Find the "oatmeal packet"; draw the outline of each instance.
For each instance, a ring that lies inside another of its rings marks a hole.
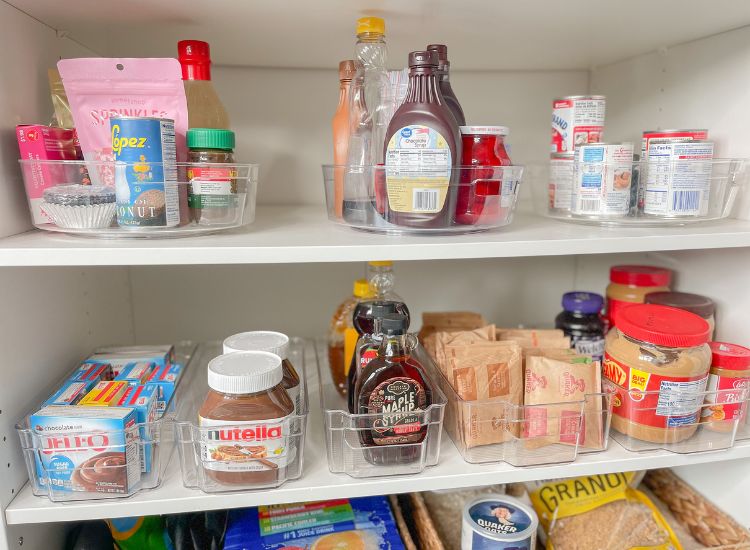
[[[423,345],[427,351],[435,360],[442,372],[446,373],[444,349],[446,345],[453,344],[471,344],[481,342],[495,341],[495,325],[488,325],[472,330],[448,332],[442,331],[433,333],[427,336],[423,341]]]
[[[503,329],[497,328],[497,340],[503,341],[512,340],[517,342],[523,349],[534,348],[559,348],[563,349],[571,347],[570,342],[570,338],[564,335],[563,331],[556,329],[543,330],[529,329]]]
[[[559,354],[556,358],[539,355],[527,356],[524,379],[524,418],[523,433],[528,449],[557,443],[573,445],[577,443],[583,448],[602,449],[604,439],[601,396],[591,395],[601,393],[601,374],[599,362],[593,360],[588,356]]]
[[[430,335],[436,332],[453,332],[478,329],[488,324],[481,314],[472,312],[424,312],[422,315],[422,327],[418,336],[422,341]]]

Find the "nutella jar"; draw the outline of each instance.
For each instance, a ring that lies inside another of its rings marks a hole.
[[[615,325],[618,312],[622,307],[631,304],[643,304],[647,294],[662,291],[669,291],[671,282],[671,271],[665,268],[637,265],[621,265],[610,268],[610,283],[606,289],[607,307],[607,316],[610,328]]]
[[[746,403],[750,386],[750,349],[739,345],[721,342],[711,342],[712,361],[707,390],[706,405],[702,411],[701,420],[707,423],[706,428],[714,431],[729,432],[735,429],[735,420],[745,421],[746,415]]]
[[[282,384],[283,372],[281,358],[269,352],[251,351],[225,354],[212,359],[208,365],[208,385],[210,389],[199,412],[201,462],[206,476],[221,484],[271,486],[284,479],[286,466],[294,460],[294,448],[290,443],[290,416],[294,411],[294,406]]]
[[[282,385],[286,390],[292,400],[297,415],[304,414],[302,404],[300,378],[294,367],[288,358],[289,348],[289,337],[282,333],[270,331],[253,331],[235,334],[225,339],[223,343],[223,350],[225,354],[240,351],[263,351],[272,353],[280,357],[282,361],[283,375]]]
[[[649,304],[637,304],[622,309],[618,315],[617,324],[606,337],[603,371],[604,386],[613,393],[613,409],[611,427],[618,432],[643,441],[665,444],[677,443],[691,437],[697,429],[711,364],[711,351],[708,345],[709,324],[697,315],[675,308]]]
[[[655,304],[673,307],[685,310],[695,314],[701,317],[708,322],[711,330],[711,340],[715,329],[715,304],[710,298],[696,294],[680,292],[654,292],[646,295],[645,299],[645,303]]]

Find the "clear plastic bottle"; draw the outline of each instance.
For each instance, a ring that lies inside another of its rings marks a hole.
[[[332,317],[329,328],[328,341],[328,351],[329,365],[333,381],[337,389],[342,396],[347,393],[347,379],[348,369],[356,342],[356,335],[350,346],[346,345],[346,337],[347,329],[352,329],[353,313],[357,304],[364,300],[369,299],[372,295],[368,282],[364,279],[360,279],[354,282],[353,295],[349,297],[340,304]],[[347,347],[352,348],[347,356]]]
[[[211,80],[210,68],[211,64],[209,44],[205,42],[196,40],[183,40],[178,42],[178,57],[181,65],[188,109],[188,122],[190,128],[200,128],[229,129],[230,125],[228,114],[218,96]]]
[[[402,298],[393,291],[395,284],[395,279],[393,271],[393,261],[370,261],[367,265],[367,280],[374,298],[380,300],[389,300],[403,302]]]
[[[334,194],[335,210],[337,217],[341,218],[343,214],[344,178],[343,166],[347,163],[350,134],[350,95],[351,83],[356,71],[356,66],[354,60],[344,60],[339,63],[339,102],[332,122],[334,153]]]

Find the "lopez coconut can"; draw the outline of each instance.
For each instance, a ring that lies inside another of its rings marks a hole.
[[[120,227],[141,227],[176,226],[180,220],[174,121],[170,119],[131,117],[112,117],[110,121],[113,154],[115,161],[115,181],[117,222]]]
[[[534,550],[535,546],[538,523],[538,517],[531,507],[509,496],[491,494],[482,496],[471,501],[465,505],[463,513],[461,545],[461,550]]]

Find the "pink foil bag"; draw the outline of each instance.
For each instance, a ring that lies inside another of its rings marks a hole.
[[[174,120],[178,161],[186,161],[186,134],[188,126],[188,112],[180,64],[175,58],[82,58],[61,60],[57,63],[69,101],[85,161],[114,161],[111,144],[110,118],[122,116],[165,118]]]

